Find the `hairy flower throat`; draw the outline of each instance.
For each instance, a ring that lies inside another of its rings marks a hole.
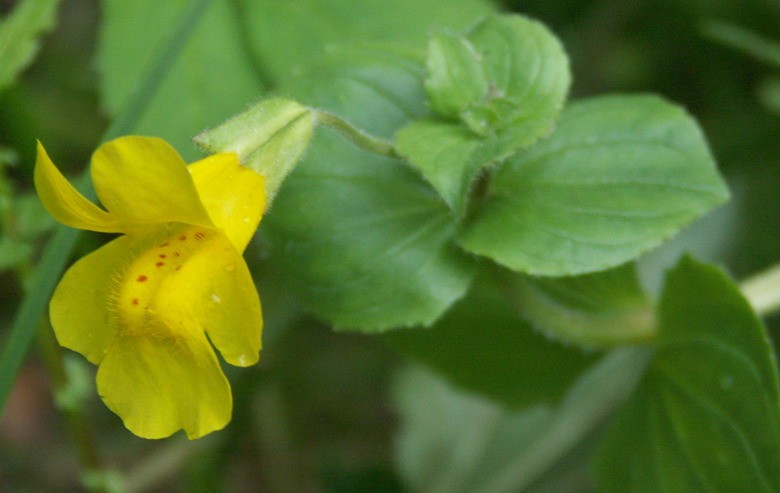
[[[117,310],[121,326],[125,330],[149,328],[149,318],[155,311],[155,301],[160,290],[166,289],[166,280],[186,268],[187,260],[214,237],[214,232],[204,228],[191,226],[170,230],[163,240],[152,245],[135,258],[124,272],[117,298]]]

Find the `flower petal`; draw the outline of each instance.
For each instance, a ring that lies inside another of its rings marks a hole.
[[[215,225],[225,233],[239,252],[243,251],[255,232],[265,209],[266,202],[264,177],[251,169],[240,165],[237,155],[233,153],[224,153],[210,156],[189,166],[190,171],[201,199]]]
[[[162,139],[136,136],[129,136],[113,140],[102,145],[92,156],[92,179],[99,199],[110,212],[127,222],[145,224],[176,222],[209,227],[213,225],[198,195],[185,163],[175,150]]]
[[[37,142],[37,156],[34,174],[35,186],[40,199],[44,206],[56,220],[66,225],[76,228],[104,232],[119,232],[124,231],[117,217],[101,209],[78,192],[59,171],[48,156],[42,144]]]
[[[232,410],[232,400],[230,387],[220,367],[213,350],[203,334],[191,333],[174,338],[154,336],[158,331],[151,330],[149,334],[134,332],[121,334],[112,346],[99,368],[97,375],[98,391],[106,405],[123,419],[125,426],[133,433],[144,438],[163,438],[170,435],[183,428],[191,440],[222,428],[230,421]]]
[[[135,255],[135,246],[141,239],[123,236],[112,241],[76,262],[66,273],[54,292],[50,305],[50,316],[53,329],[60,345],[78,352],[85,356],[94,365],[102,361],[118,332],[116,315],[113,311],[112,302],[121,271]]]
[[[164,280],[155,299],[154,305],[157,312],[170,327],[182,326],[177,330],[184,330],[188,327],[197,326],[204,329],[227,363],[238,366],[248,366],[258,362],[261,344],[262,318],[260,301],[250,273],[244,260],[224,235],[216,234],[213,238],[204,242],[197,252],[191,255],[181,269],[170,275]]]

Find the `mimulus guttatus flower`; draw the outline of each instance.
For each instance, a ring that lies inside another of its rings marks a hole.
[[[226,426],[232,415],[231,389],[221,369],[211,343],[228,363],[244,367],[257,363],[261,342],[262,317],[259,298],[242,254],[258,225],[265,207],[264,177],[239,164],[236,154],[216,154],[188,166],[170,145],[157,138],[128,136],[103,144],[92,156],[91,176],[97,195],[107,211],[87,200],[59,172],[39,143],[35,173],[35,186],[45,207],[59,222],[77,228],[122,235],[75,263],[65,274],[50,302],[50,319],[60,345],[78,352],[98,366],[97,389],[106,405],[122,418],[127,429],[144,438],[164,438],[183,428],[191,440]]]

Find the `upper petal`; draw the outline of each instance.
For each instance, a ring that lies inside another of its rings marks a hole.
[[[37,142],[37,156],[34,174],[35,186],[40,199],[44,206],[56,220],[71,227],[102,232],[119,232],[123,231],[121,223],[117,217],[101,209],[78,192],[59,171],[51,160],[40,142]]]
[[[177,222],[208,227],[214,227],[199,197],[192,178],[187,170],[186,164],[174,149],[162,139],[136,136],[126,136],[104,143],[92,156],[92,179],[99,199],[108,210],[126,222],[146,224]]]
[[[243,251],[256,230],[265,209],[266,202],[264,177],[251,169],[241,165],[235,153],[224,153],[210,156],[189,166],[192,176],[201,199],[215,225],[225,233],[239,252]]]
[[[232,399],[230,387],[204,334],[195,332],[175,338],[157,337],[157,332],[167,332],[165,327],[158,331],[152,326],[146,333],[133,332],[120,334],[99,367],[97,378],[98,391],[107,406],[123,419],[125,426],[133,433],[144,438],[164,438],[183,428],[191,440],[222,428],[230,421],[232,410]]]
[[[80,353],[95,365],[101,362],[119,331],[115,303],[117,283],[121,282],[124,268],[136,254],[135,244],[140,240],[127,236],[123,236],[112,241],[76,262],[65,274],[56,289],[50,303],[50,313],[51,323],[58,341],[63,346]]]
[[[237,366],[250,366],[258,361],[261,344],[262,317],[260,301],[250,273],[243,259],[226,237],[216,232],[205,237],[197,251],[192,253],[180,269],[167,276],[161,284],[154,301],[155,309],[166,325],[183,332],[194,326],[204,330],[227,362]]]

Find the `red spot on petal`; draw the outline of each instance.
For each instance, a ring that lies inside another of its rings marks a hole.
[[[139,304],[139,300],[138,298],[134,298],[132,301],[133,306],[134,305],[138,305]]]
[[[165,247],[169,245],[169,242],[166,242],[160,245],[158,246],[162,247]]]
[[[180,242],[181,241],[185,241],[187,238],[187,236],[185,235],[183,235],[179,237]]]
[[[165,263],[163,262],[158,262],[154,265],[159,268],[165,265]]]
[[[180,257],[180,253],[178,251],[174,251],[176,252],[173,252],[173,255],[176,257]]]
[[[137,278],[137,282],[144,282],[148,279],[146,275],[141,275]]]
[[[205,234],[201,232],[199,232],[195,234],[195,239],[198,240],[202,240],[205,236]]]
[[[159,257],[159,258],[164,259],[168,256],[164,254],[160,254]]]
[[[174,269],[177,271],[180,270],[182,266],[178,266]]]

